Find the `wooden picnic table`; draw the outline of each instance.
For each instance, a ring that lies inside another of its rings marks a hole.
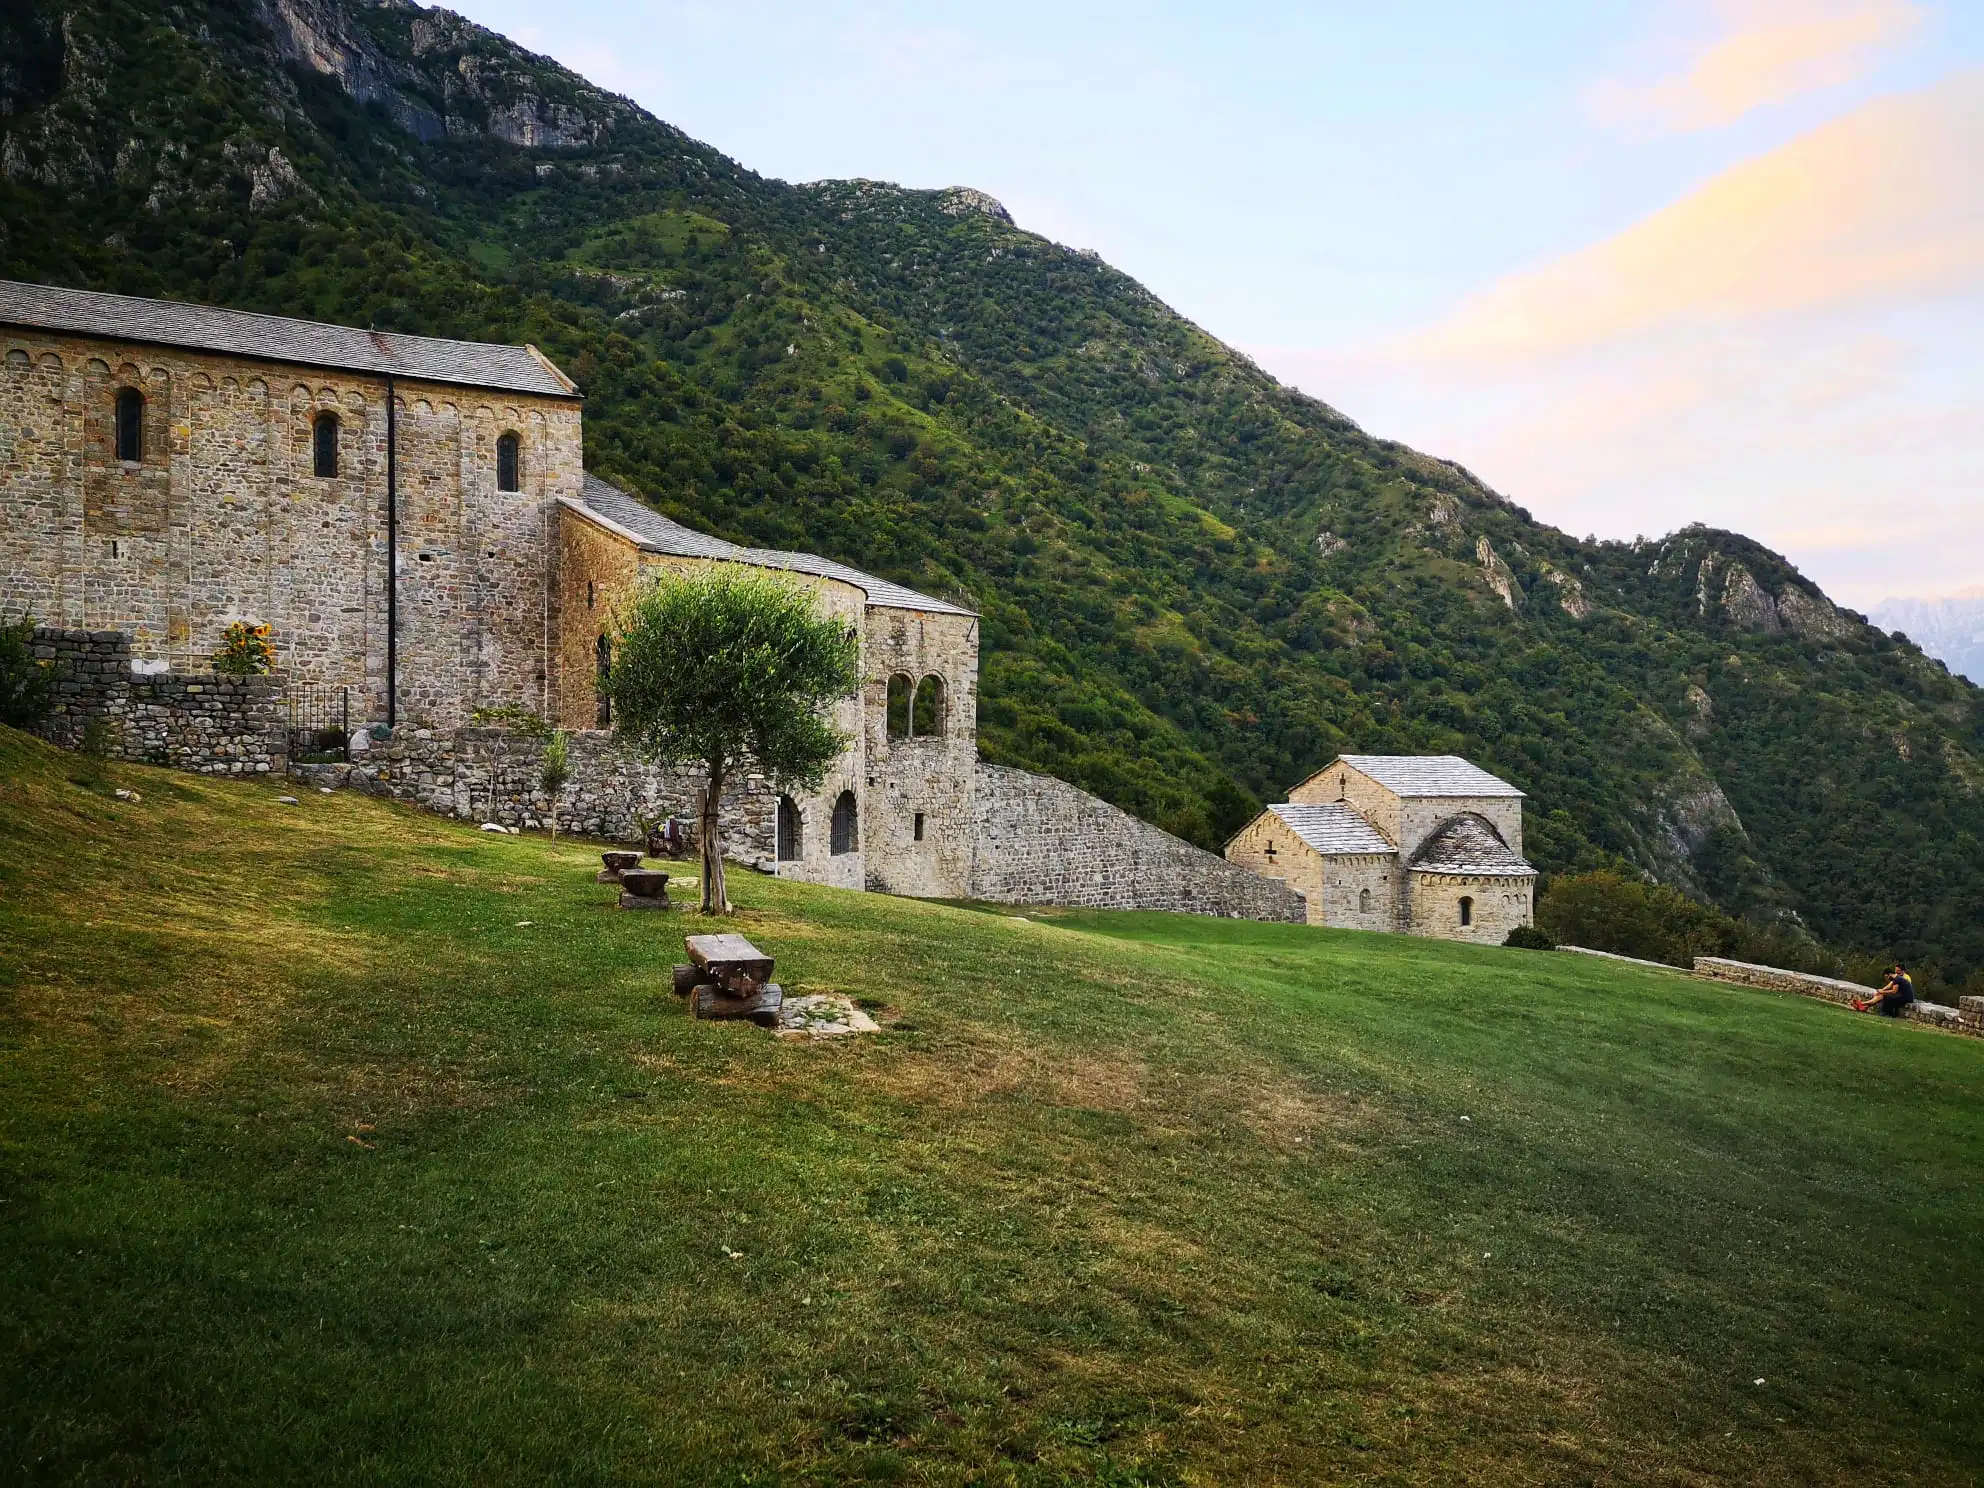
[[[674,968],[674,991],[690,998],[694,1016],[706,1019],[747,1019],[767,1027],[775,1025],[782,1002],[782,989],[770,980],[775,961],[738,933],[686,936],[684,944],[691,963]]]

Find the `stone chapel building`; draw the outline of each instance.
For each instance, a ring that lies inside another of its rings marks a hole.
[[[1054,779],[977,759],[978,616],[970,609],[813,555],[747,548],[691,530],[583,469],[581,391],[537,349],[416,337],[201,306],[0,280],[0,617],[34,616],[51,640],[89,651],[91,683],[123,694],[80,704],[113,715],[143,682],[170,747],[130,756],[238,773],[243,759],[211,748],[215,734],[274,731],[279,743],[255,747],[253,769],[287,768],[280,717],[214,723],[211,660],[233,620],[270,625],[284,699],[335,693],[353,725],[387,725],[391,744],[353,765],[354,783],[465,818],[628,836],[636,809],[692,815],[688,776],[636,761],[614,743],[600,677],[629,597],[659,573],[730,562],[787,572],[860,637],[861,689],[836,712],[851,741],[819,792],[793,799],[748,776],[723,801],[727,845],[785,876],[918,896],[1169,909],[1299,921],[1300,897]],[[476,709],[519,706],[573,731],[574,785],[557,801],[541,797],[528,742],[471,726]],[[211,712],[195,720],[183,705],[197,695]]]
[[[1522,855],[1523,792],[1458,756],[1344,756],[1291,790],[1288,802],[1269,807],[1226,844],[1226,860],[1285,882],[1305,897],[1309,924],[1414,934],[1498,945],[1514,927],[1533,923],[1535,871]]]

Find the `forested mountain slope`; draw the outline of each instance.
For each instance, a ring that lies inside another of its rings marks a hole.
[[[1745,913],[1795,912],[1828,940],[1937,958],[1960,974],[1984,960],[1984,711],[1977,689],[1832,604],[1779,557],[1738,536],[1694,527],[1642,545],[1582,543],[1543,525],[1457,467],[1367,435],[1341,413],[1281,386],[1106,264],[1025,233],[979,192],[768,181],[548,61],[445,12],[355,0],[217,0],[207,5],[29,0],[0,19],[0,274],[438,334],[535,340],[586,390],[588,463],[689,523],[745,540],[815,549],[940,593],[968,594],[985,615],[980,727],[986,755],[1061,775],[1208,846],[1338,750],[1455,750],[1513,779],[1533,795],[1530,853],[1547,871],[1623,861]]]

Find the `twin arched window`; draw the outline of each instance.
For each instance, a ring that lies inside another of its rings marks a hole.
[[[891,739],[936,737],[944,731],[946,716],[945,684],[940,676],[931,673],[915,683],[907,674],[891,675],[888,685],[887,708],[887,733]]]
[[[496,444],[497,489],[502,492],[520,492],[520,438],[515,432],[506,432],[498,437]]]
[[[858,808],[855,794],[850,790],[843,790],[835,801],[831,821],[831,853],[836,856],[852,853],[859,850]]]
[[[338,474],[340,421],[336,413],[326,411],[318,414],[313,422],[313,475],[317,478],[335,478]]]
[[[126,462],[141,462],[143,458],[143,422],[145,399],[138,389],[126,387],[118,392],[115,405],[114,438],[117,459]]]

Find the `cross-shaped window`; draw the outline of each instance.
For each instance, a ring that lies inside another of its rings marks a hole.
[[[1277,850],[1270,840],[1265,849],[1265,855],[1271,865],[1275,862],[1277,854]]]

